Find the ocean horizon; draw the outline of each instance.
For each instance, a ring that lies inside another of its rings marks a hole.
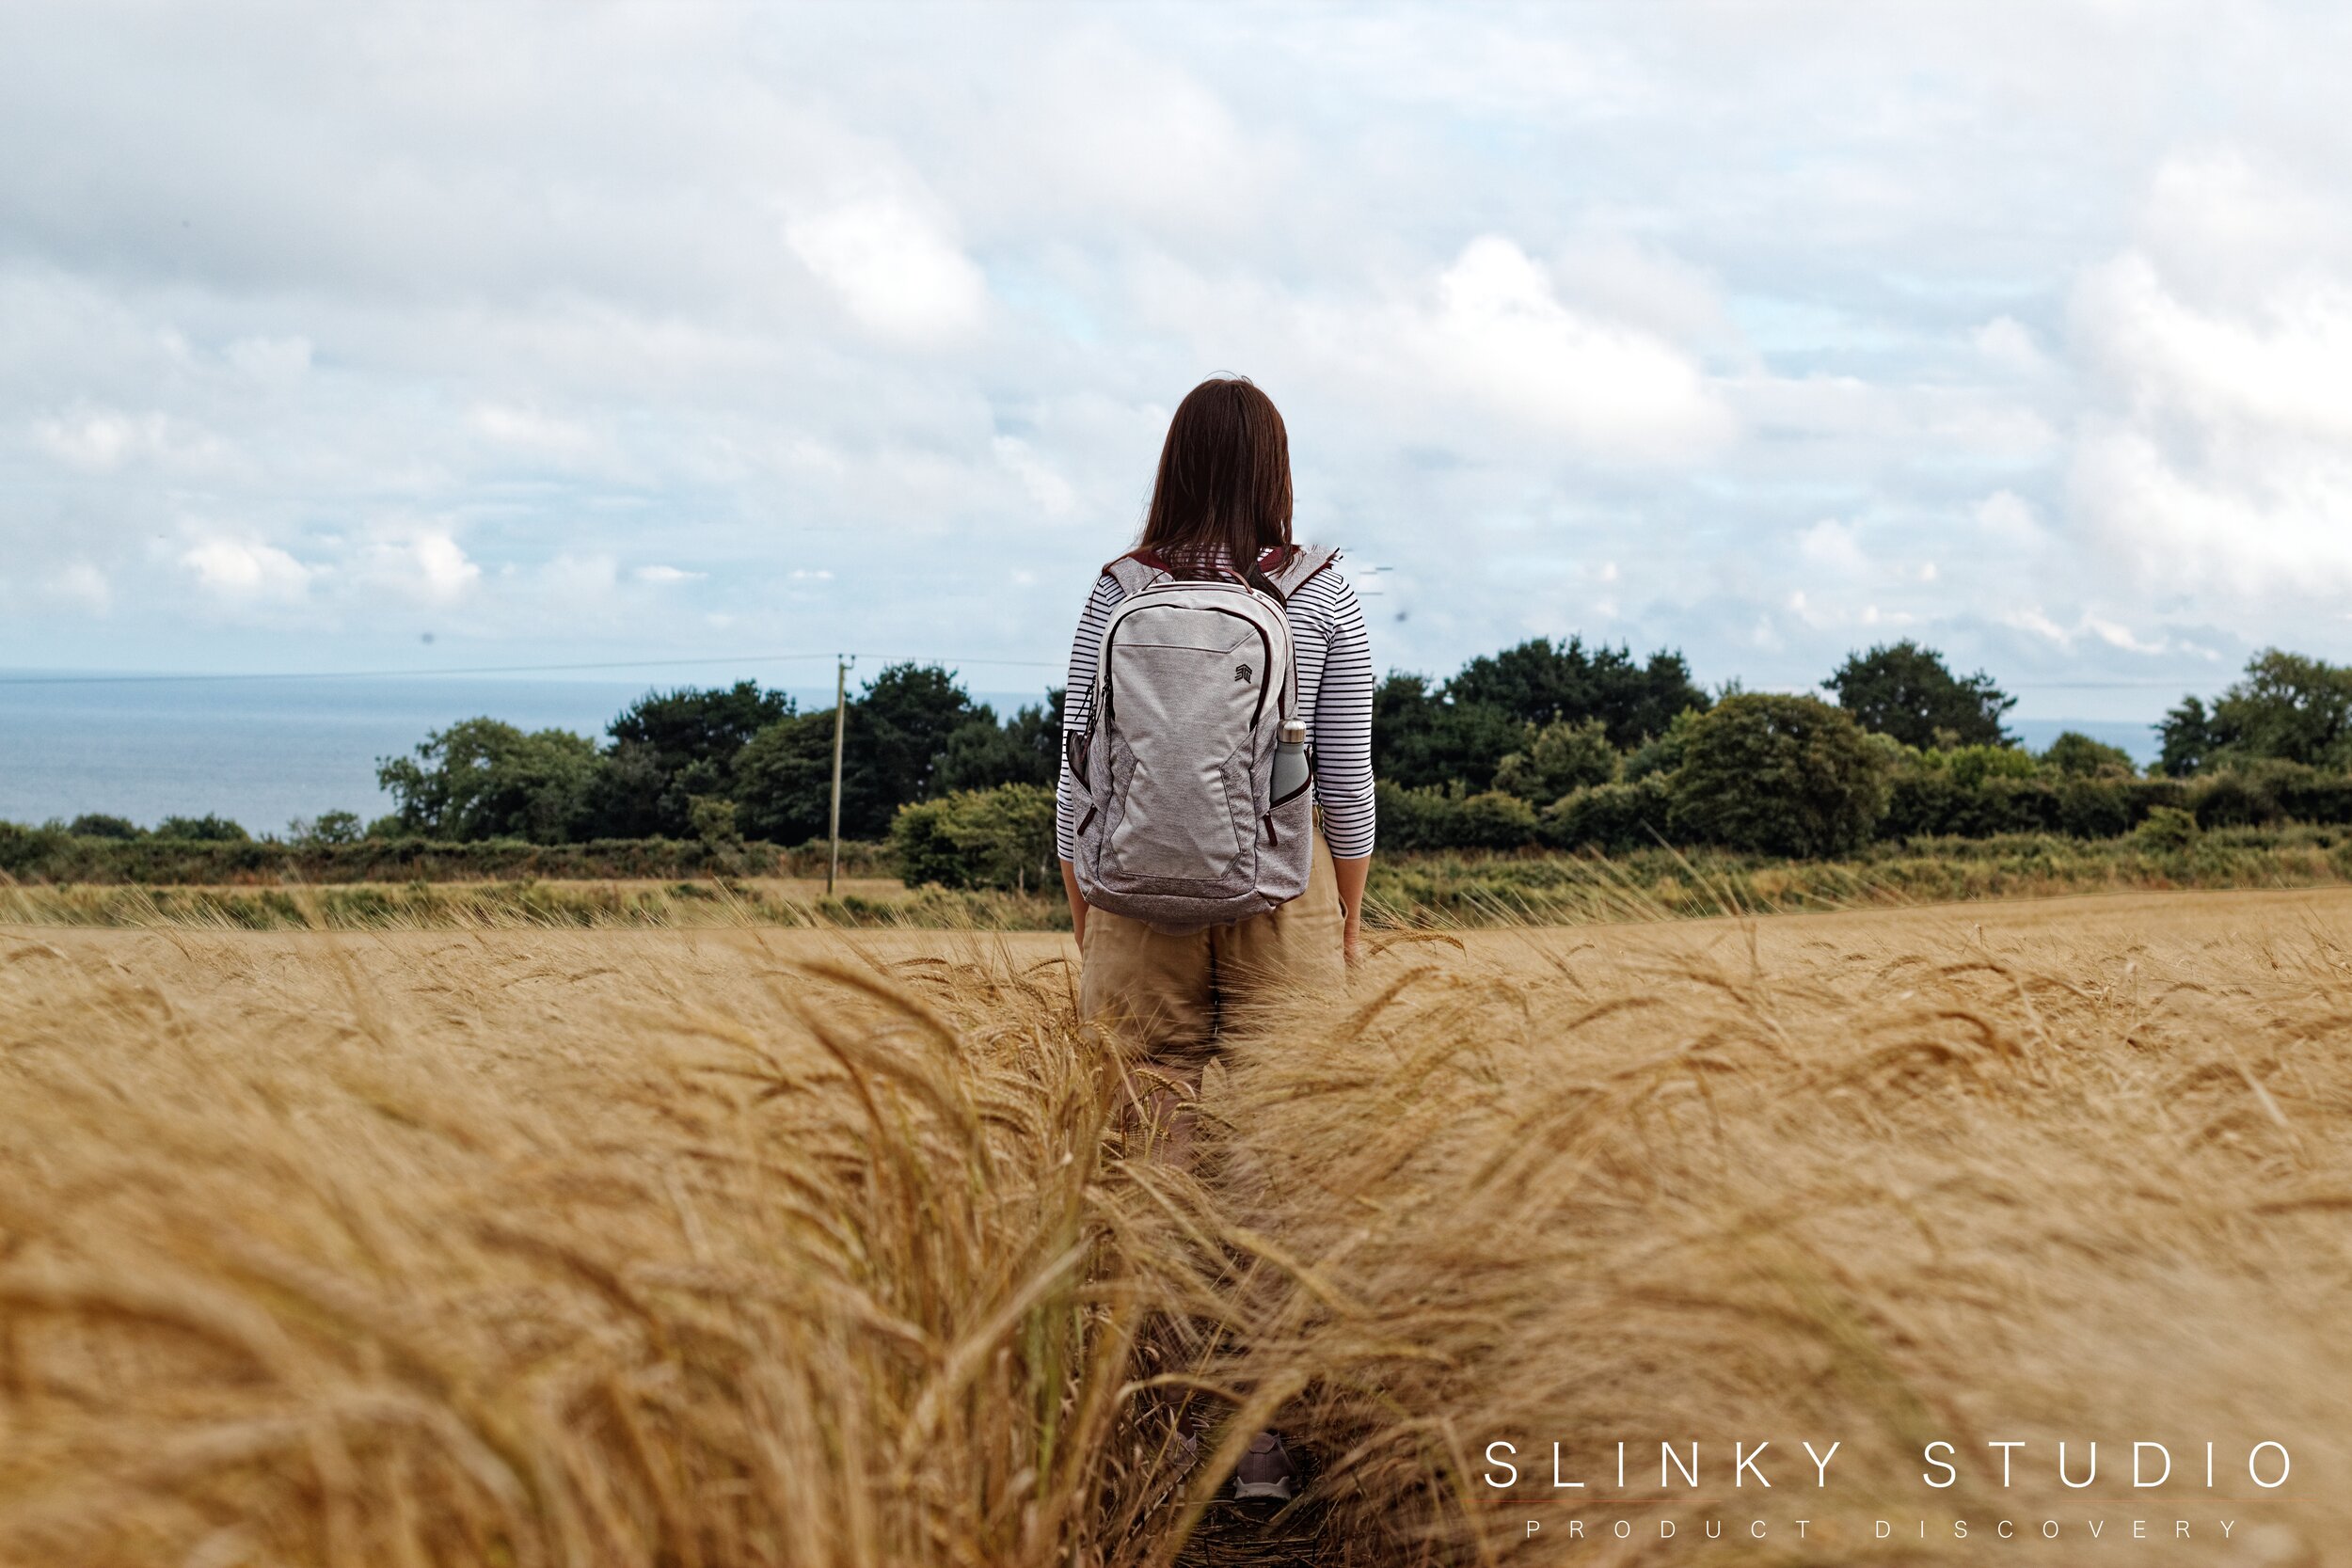
[[[100,812],[151,826],[167,816],[218,814],[256,834],[282,833],[291,820],[342,809],[371,819],[393,808],[374,781],[377,759],[410,752],[433,730],[484,715],[528,729],[561,728],[600,737],[614,716],[650,689],[732,683],[718,679],[646,681],[457,676],[226,677],[146,676],[48,671],[0,671],[0,820],[31,824]],[[1043,689],[1032,693],[973,691],[1002,717],[1022,705],[1043,702]],[[823,687],[781,687],[803,711],[832,708],[834,690]]]

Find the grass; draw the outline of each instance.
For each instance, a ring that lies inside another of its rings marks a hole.
[[[2089,893],[2314,887],[2352,884],[2352,830],[2299,826],[2213,830],[2169,846],[2140,836],[2093,842],[2043,834],[1877,845],[1849,861],[1806,862],[1663,847],[1614,858],[1553,852],[1417,852],[1375,857],[1366,903],[1369,923],[1384,928],[1451,929],[1880,908]],[[0,883],[0,921],[103,927],[206,926],[252,930],[560,927],[688,928],[728,926],[936,928],[995,931],[1068,931],[1069,912],[1057,891],[1051,894],[914,889],[868,874],[825,897],[820,878],[712,878],[704,879],[441,881],[255,887]]]
[[[120,967],[20,935],[0,968],[0,1560],[63,1562],[821,1563],[1044,1562],[1118,1537],[1145,1500],[1116,1437],[1128,1409],[1117,1397],[1165,1228],[1104,1162],[1111,1078],[1077,1038],[1062,966],[791,964],[760,954],[629,956],[577,933],[379,948],[225,948],[206,933],[175,932]]]
[[[869,879],[862,890],[825,897],[820,883],[798,888],[770,882],[715,879],[706,881],[634,882],[614,881],[431,882],[265,888],[0,884],[0,921],[72,927],[132,927],[165,926],[256,931],[448,929],[667,929],[736,927],[857,928],[907,927],[975,930],[1049,929],[1070,926],[1066,907],[1039,898],[930,888],[913,890]]]
[[[2137,835],[2097,841],[2038,834],[1874,844],[1849,860],[1809,862],[1665,847],[1617,857],[1539,852],[1426,853],[1376,859],[1368,900],[1387,925],[1406,927],[1584,924],[1629,919],[1708,917],[2141,891],[2323,887],[2352,883],[2352,830],[2293,826],[2209,830],[2179,845]]]
[[[2334,1561],[2352,1530],[2342,1405],[2352,1352],[2338,1327],[2352,1254],[2352,900],[2292,893],[1848,913],[1815,921],[1387,934],[1344,1008],[1279,1018],[1209,1074],[1199,1179],[1134,1157],[1120,1132],[1127,1064],[1075,1020],[1065,950],[1051,937],[909,932],[390,928],[321,938],[196,929],[0,928],[0,1563],[1018,1564],[1280,1560],[1388,1564],[1981,1561],[1995,1520],[2065,1526],[2040,1561],[2091,1555],[2085,1520],[2191,1519],[2199,1536],[2132,1544],[2133,1562]],[[1225,1449],[1273,1418],[1320,1459],[1314,1496],[1262,1536],[1155,1459],[1177,1386],[1227,1412]],[[2152,1493],[2061,1486],[2055,1445],[2098,1442],[2105,1476],[2137,1438],[2169,1443],[2182,1480]],[[2297,1484],[2267,1498],[2234,1477],[2258,1440],[2290,1449]],[[1771,1441],[1772,1496],[1729,1487],[1732,1440]],[[1650,1485],[1663,1441],[1700,1445],[1701,1487]],[[1924,1488],[1921,1448],[1958,1444],[1960,1484]],[[1486,1486],[1487,1444],[1518,1444],[1522,1483]],[[1826,1489],[1806,1485],[1803,1441],[1841,1443]],[[1981,1445],[2024,1442],[2007,1488]],[[1554,1440],[1583,1492],[1548,1485]],[[1622,1491],[1612,1464],[1620,1438],[1638,1455]],[[1880,1516],[1926,1533],[1875,1541]]]

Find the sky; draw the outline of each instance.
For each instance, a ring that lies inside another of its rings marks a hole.
[[[1380,666],[1445,673],[1470,655],[1537,634],[1682,649],[1702,683],[1807,688],[1856,647],[1915,636],[2020,694],[2020,715],[2139,720],[2223,683],[2261,646],[2352,655],[2352,7],[2061,0],[1836,6],[1681,0],[1478,8],[608,5],[130,6],[78,0],[0,9],[0,668],[201,672],[415,671],[587,663],[821,684],[830,665],[755,661],[791,652],[941,657],[993,691],[1049,681],[1098,564],[1132,542],[1170,409],[1204,375],[1248,373],[1289,422],[1300,536],[1338,545],[1363,589]]]

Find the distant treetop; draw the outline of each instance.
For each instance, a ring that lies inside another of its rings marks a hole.
[[[1850,656],[1835,673],[1821,683],[1863,727],[1920,749],[2013,744],[2001,721],[2017,700],[2000,690],[1990,676],[1981,671],[1963,678],[1953,675],[1939,652],[1907,640]]]

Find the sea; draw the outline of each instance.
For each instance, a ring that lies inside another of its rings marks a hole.
[[[184,677],[0,671],[0,820],[28,823],[105,812],[150,827],[166,816],[218,814],[256,833],[281,832],[293,819],[342,809],[371,818],[392,808],[374,780],[378,759],[410,752],[432,731],[483,714],[532,729],[556,727],[599,736],[614,715],[648,689],[644,682],[501,677]],[[2144,764],[2156,755],[2155,731],[2145,723],[2051,719],[2010,721],[2010,729],[2036,750],[2069,727],[2122,747]],[[1039,693],[974,692],[1002,716],[1041,698]],[[829,688],[790,690],[803,711],[831,707]]]
[[[612,718],[649,689],[644,681],[448,676],[334,678],[131,676],[0,670],[0,821],[30,823],[103,812],[150,827],[165,816],[218,814],[256,833],[282,833],[292,820],[342,809],[371,819],[392,809],[374,779],[378,759],[410,752],[432,731],[470,717],[490,716],[532,730],[554,727],[600,737]],[[973,692],[1003,717],[1043,693]],[[787,689],[803,711],[832,708],[831,684],[820,689]]]

